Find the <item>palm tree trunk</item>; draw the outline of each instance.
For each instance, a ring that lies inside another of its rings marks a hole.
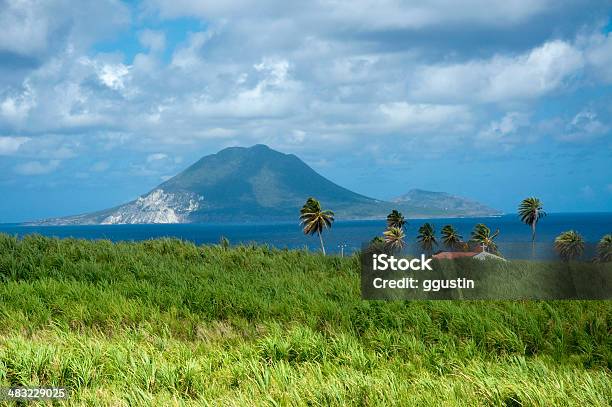
[[[536,224],[534,221],[531,225],[532,231],[532,258],[535,258],[535,247],[536,229]]]
[[[325,249],[323,241],[321,232],[318,232],[318,234],[320,241],[322,252],[325,257],[326,254]]]

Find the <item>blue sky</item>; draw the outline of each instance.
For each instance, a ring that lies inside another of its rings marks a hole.
[[[294,153],[326,177],[346,187],[369,196],[388,199],[414,188],[442,191],[473,198],[505,211],[514,211],[519,200],[532,194],[541,198],[549,212],[580,211],[612,211],[612,55],[611,8],[608,1],[504,1],[494,5],[485,0],[412,2],[392,1],[319,1],[315,2],[156,0],[138,2],[100,1],[0,1],[0,182],[0,223],[79,213],[115,206],[139,196],[201,157],[229,146],[263,143],[284,152]]]

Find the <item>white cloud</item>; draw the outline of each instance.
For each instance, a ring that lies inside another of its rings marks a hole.
[[[205,92],[193,96],[188,104],[189,110],[199,117],[222,119],[271,118],[275,117],[282,118],[299,108],[303,102],[300,98],[302,90],[300,83],[290,78],[290,62],[284,59],[265,58],[258,63],[253,65],[250,70],[251,75],[256,82],[252,83],[245,80],[236,82],[226,88],[219,98],[214,98]]]
[[[502,102],[540,97],[561,87],[583,68],[584,62],[580,51],[570,44],[562,41],[551,41],[524,54],[513,57],[497,55],[490,59],[470,61],[460,64],[424,66],[419,70],[414,83],[415,87],[411,92],[414,97],[429,100],[459,100],[477,102]]]
[[[535,142],[545,136],[552,140],[565,143],[581,143],[604,137],[610,132],[610,126],[602,121],[594,110],[585,107],[569,118],[559,116],[539,121],[532,121],[529,114],[522,112],[507,112],[499,119],[493,120],[479,131],[475,141],[479,143],[481,147],[487,148],[501,146],[506,150],[520,144]]]
[[[102,82],[107,86],[113,89],[118,90],[123,89],[125,85],[124,81],[129,72],[128,67],[122,64],[111,65],[109,64],[105,64],[100,68],[99,77]]]
[[[287,142],[290,143],[299,144],[303,143],[306,139],[306,134],[304,131],[298,130],[293,130],[290,137],[288,138]]]
[[[1,117],[11,123],[16,124],[21,124],[27,117],[30,111],[36,106],[37,102],[36,94],[29,81],[25,81],[20,90],[6,96],[0,103],[0,117]]]
[[[42,163],[39,161],[31,161],[20,164],[15,167],[16,172],[22,175],[41,175],[49,173],[55,171],[59,166],[61,162],[60,160],[52,160],[46,163]]]
[[[393,128],[404,128],[407,132],[416,131],[430,130],[442,128],[450,128],[455,131],[460,130],[465,130],[471,120],[471,114],[467,106],[455,105],[412,104],[405,102],[393,102],[379,105],[379,110],[388,121],[387,123]]]
[[[604,82],[609,84],[612,83],[612,33],[607,33],[606,35],[600,34],[595,34],[582,40],[585,42],[584,46],[586,50],[585,55],[587,62],[595,77]]]
[[[167,158],[168,158],[167,154],[161,153],[156,153],[148,155],[146,161],[149,163],[166,159]]]
[[[124,27],[129,20],[129,12],[126,6],[117,1],[109,0],[85,0],[76,5],[68,1],[59,1],[49,2],[33,0],[22,0],[16,1],[0,1],[0,25],[2,32],[0,39],[0,49],[13,53],[26,56],[38,56],[45,55],[57,48],[61,48],[66,41],[73,45],[87,46],[95,39],[112,34],[117,28]]]
[[[499,120],[494,120],[487,126],[478,132],[478,142],[509,145],[515,145],[525,139],[522,135],[518,134],[520,129],[523,129],[530,124],[528,115],[521,112],[508,112]]]
[[[45,135],[43,136],[30,137],[27,142],[21,145],[18,152],[19,156],[26,157],[35,158],[39,160],[63,160],[73,158],[77,156],[77,152],[81,146],[79,137],[69,136]]]
[[[82,57],[79,62],[84,65],[93,67],[100,82],[106,86],[114,90],[121,90],[125,88],[125,82],[129,73],[129,67],[121,63],[109,63],[93,59],[86,57]]]
[[[139,40],[141,44],[145,47],[149,49],[153,52],[159,52],[165,50],[166,41],[165,34],[160,31],[145,29],[139,33]]]
[[[149,10],[159,12],[163,17],[194,16],[206,19],[215,18],[244,18],[248,16],[263,18],[281,18],[288,17],[326,25],[335,26],[339,29],[354,26],[370,29],[397,28],[409,28],[414,29],[458,22],[476,24],[487,26],[495,24],[508,25],[515,24],[546,11],[552,2],[545,0],[517,0],[497,3],[494,8],[487,0],[473,0],[461,2],[450,0],[431,0],[427,2],[407,2],[399,0],[364,0],[357,2],[349,0],[326,0],[318,2],[304,2],[290,5],[286,2],[270,0],[259,1],[251,0],[231,0],[220,2],[206,2],[195,0],[150,0],[145,3]]]
[[[18,2],[10,1],[8,2],[3,2],[0,13],[0,24],[3,28],[3,33],[0,37],[0,49],[26,54],[42,51],[47,45],[47,32],[50,28],[51,23],[43,11],[34,6],[34,2]]]
[[[495,7],[491,7],[491,3],[484,0],[475,0],[460,2],[449,0],[434,0],[426,2],[405,2],[398,0],[389,0],[381,1],[371,0],[356,2],[349,0],[324,2],[331,7],[330,13],[332,19],[353,24],[364,24],[372,29],[391,28],[409,28],[416,29],[424,27],[460,22],[465,23],[480,24],[486,26],[494,24],[509,25],[517,23],[542,12],[548,7],[549,1],[537,1],[521,0],[496,3]]]
[[[267,73],[267,77],[258,85],[262,87],[270,85],[281,86],[285,84],[287,80],[289,68],[289,63],[287,60],[279,59],[264,58],[260,63],[254,65],[255,70],[259,72],[263,72]]]
[[[161,20],[155,20],[155,30],[145,28],[150,15],[139,15],[137,36],[141,47],[133,58],[119,45],[115,52],[98,52],[72,40],[80,28],[71,26],[61,45],[25,75],[4,88],[0,82],[0,133],[26,135],[34,140],[49,139],[49,145],[27,143],[29,158],[43,160],[63,160],[79,156],[92,144],[101,152],[119,148],[138,152],[141,161],[165,163],[143,154],[162,147],[172,158],[187,146],[202,147],[204,152],[226,145],[245,145],[261,142],[307,154],[321,141],[333,149],[365,150],[368,143],[401,138],[400,149],[449,148],[486,140],[506,143],[525,139],[526,119],[520,115],[561,90],[571,91],[607,80],[609,35],[591,34],[573,40],[571,35],[533,39],[525,33],[525,41],[506,40],[508,33],[519,37],[523,33],[509,30],[512,24],[531,24],[530,19],[547,13],[546,2],[514,1],[486,8],[482,0],[469,1],[460,5],[450,1],[410,3],[389,0],[382,3],[337,1],[293,4],[275,1],[203,2],[175,0],[148,3],[149,11],[160,10]],[[162,18],[183,15],[199,16],[205,30],[185,34],[183,42],[175,44]],[[558,134],[600,134],[607,125],[603,112],[597,118],[559,125]],[[475,25],[495,37],[500,46],[469,48]],[[440,50],[430,44],[427,33],[437,34],[460,39]],[[70,139],[82,140],[83,146],[67,143]],[[34,145],[47,155],[33,155]],[[50,16],[49,12],[32,10]]]
[[[20,146],[30,140],[30,138],[24,137],[0,137],[0,155],[11,155],[15,153],[19,150]]]
[[[173,54],[172,61],[172,65],[179,68],[188,69],[192,69],[198,66],[202,63],[201,51],[203,46],[214,36],[215,31],[211,29],[207,31],[203,31],[189,34],[186,44],[178,48]]]
[[[117,62],[115,56],[79,57],[72,51],[65,51],[35,70],[20,84],[0,91],[0,131],[7,133],[26,133],[36,135],[81,133],[90,129],[100,129],[112,127],[122,127],[128,118],[123,114],[127,111],[124,99],[135,94],[134,88],[129,85],[129,77],[126,66]],[[113,92],[103,91],[110,88]]]
[[[574,116],[570,122],[566,124],[565,129],[560,129],[561,134],[557,134],[557,138],[562,141],[573,142],[582,142],[599,137],[609,132],[610,128],[599,120],[597,114],[591,110],[582,110]]]

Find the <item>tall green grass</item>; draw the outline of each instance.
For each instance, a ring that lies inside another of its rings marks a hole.
[[[499,302],[485,301],[378,302],[359,299],[359,258],[325,257],[305,251],[276,250],[262,246],[196,246],[190,243],[165,239],[133,243],[28,237],[20,240],[0,234],[0,386],[60,385],[69,387],[72,396],[61,405],[366,405],[549,406],[553,405],[612,406],[612,303],[603,301]]]

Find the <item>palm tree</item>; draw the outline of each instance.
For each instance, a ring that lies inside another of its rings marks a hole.
[[[458,232],[452,225],[445,225],[441,231],[442,237],[442,241],[450,250],[455,250],[461,247],[462,240],[462,236]]]
[[[499,230],[496,230],[495,233],[491,234],[491,230],[484,224],[476,224],[471,234],[471,240],[475,242],[485,246],[485,251],[488,247],[493,253],[497,252],[497,247],[494,240],[499,234]]]
[[[404,232],[401,228],[395,227],[389,227],[383,234],[386,248],[387,248],[393,251],[400,251],[404,248],[405,244],[404,238],[405,236]]]
[[[323,229],[331,228],[334,218],[334,213],[329,210],[322,210],[321,207],[320,202],[314,198],[309,197],[300,211],[300,219],[304,234],[318,234],[323,254],[324,256],[326,254],[322,236]]]
[[[547,215],[543,210],[542,202],[538,198],[534,197],[530,197],[523,200],[520,204],[518,208],[518,214],[522,222],[530,226],[532,230],[532,246],[535,247],[536,228],[537,222],[543,217]]]
[[[435,237],[435,232],[433,226],[429,223],[425,223],[418,229],[419,235],[417,236],[417,240],[422,249],[429,253],[433,250],[433,246],[438,244]]]
[[[612,234],[608,234],[603,236],[597,246],[597,261],[602,262],[608,262],[612,261]]]
[[[372,238],[370,242],[369,243],[368,248],[375,251],[383,251],[386,246],[386,243],[384,238],[380,236],[375,236],[377,237]]]
[[[384,243],[385,241],[382,237],[378,236],[375,237],[370,240],[370,244],[377,244]]]
[[[390,228],[394,227],[399,228],[401,229],[406,223],[405,219],[401,212],[398,211],[394,209],[387,217],[387,227]]]
[[[574,230],[570,230],[562,233],[556,238],[554,244],[555,248],[562,260],[567,261],[580,257],[583,253],[584,249],[584,241],[581,235]]]

